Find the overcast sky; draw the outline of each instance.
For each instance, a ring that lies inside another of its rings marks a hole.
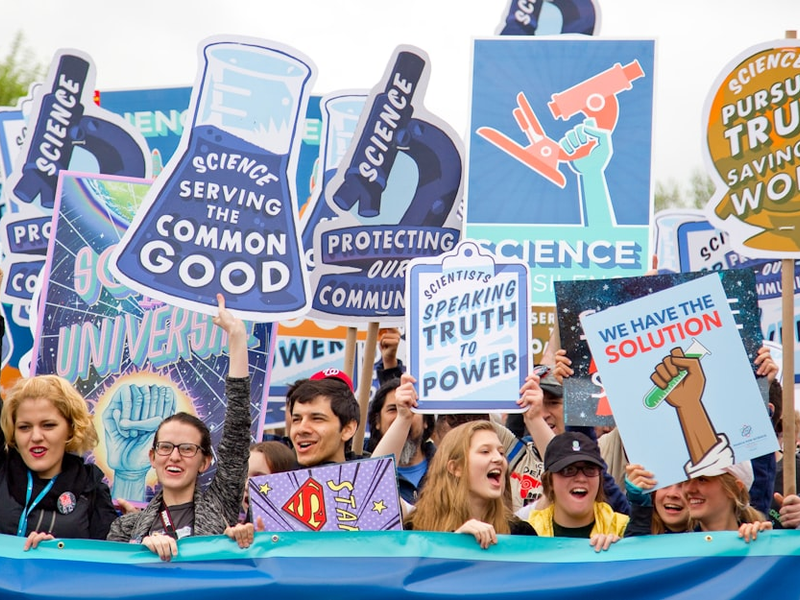
[[[493,36],[507,9],[508,0],[228,0],[223,2],[206,0],[3,0],[0,10],[0,56],[7,53],[12,35],[20,29],[40,60],[48,64],[57,48],[76,48],[88,53],[96,63],[98,89],[141,88],[191,84],[197,71],[197,43],[210,35],[237,34],[272,40],[297,48],[315,63],[319,72],[313,92],[320,94],[344,88],[370,88],[378,81],[396,45],[413,44],[430,54],[431,76],[424,106],[444,118],[464,136],[468,123],[471,38]],[[800,29],[800,0],[598,0],[601,11],[600,36],[614,38],[653,38],[657,40],[654,173],[657,181],[687,181],[693,169],[703,167],[701,155],[701,115],[705,97],[718,74],[730,60],[752,45],[783,37],[786,30]]]

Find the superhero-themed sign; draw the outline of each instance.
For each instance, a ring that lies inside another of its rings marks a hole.
[[[568,425],[613,425],[615,419],[599,366],[590,349],[579,319],[585,315],[653,294],[704,275],[698,272],[603,280],[557,282],[555,286],[561,345],[571,360],[574,375],[563,380],[565,421]],[[758,302],[753,271],[745,269],[719,271],[718,275],[734,312],[741,340],[749,360],[748,374],[755,374],[753,362],[762,344]],[[766,397],[766,386],[761,393]]]
[[[212,317],[146,297],[115,280],[109,269],[109,258],[151,185],[139,179],[90,176],[65,172],[61,175],[55,207],[56,215],[44,276],[34,347],[34,374],[56,374],[70,381],[88,402],[101,439],[92,457],[111,483],[113,496],[141,502],[152,495],[156,480],[148,455],[156,428],[163,418],[181,410],[198,416],[210,427],[214,448],[221,438],[226,405],[225,376],[228,371],[227,341],[223,330],[212,323]],[[271,324],[249,324],[249,368],[251,379],[251,435],[254,442],[261,439],[274,343]],[[211,476],[207,471],[201,478],[207,483]]]
[[[529,265],[533,303],[553,304],[553,281],[643,275],[650,262],[651,161],[655,43],[651,40],[541,39],[534,37],[475,40],[473,49],[466,234],[498,256],[518,258]]]
[[[652,470],[660,488],[702,475],[718,475],[727,466],[776,451],[778,444],[719,276],[711,274],[604,310],[588,311],[581,316],[581,324],[603,380],[629,459]]]
[[[529,278],[525,263],[496,259],[470,240],[464,240],[454,250],[436,258],[413,260],[408,267],[406,292],[407,316],[406,332],[410,372],[417,378],[418,411],[431,413],[518,412],[519,392],[531,368]]]
[[[266,531],[372,531],[402,530],[402,521],[394,462],[393,457],[382,457],[301,469],[251,478],[248,485],[250,504],[254,521],[262,519]]]
[[[196,311],[212,313],[216,308],[215,292],[220,290],[230,299],[227,306],[243,318],[275,322],[305,314],[310,301],[306,271],[302,259],[296,207],[295,173],[301,133],[298,124],[302,122],[315,69],[309,60],[291,48],[261,40],[234,37],[206,39],[199,47],[200,68],[193,90],[190,109],[191,123],[187,124],[179,148],[150,191],[112,258],[112,271],[123,282],[149,296]]]
[[[330,320],[402,322],[405,314],[404,297],[405,273],[408,262],[414,258],[436,256],[455,247],[462,235],[458,210],[461,199],[463,154],[459,138],[445,122],[425,110],[422,103],[429,75],[428,57],[418,48],[400,46],[395,52],[380,83],[372,91],[362,109],[350,144],[335,174],[325,188],[325,199],[337,218],[320,223],[315,230],[312,316],[317,319]]]
[[[716,185],[716,190],[706,207],[709,219],[716,226],[730,234],[732,247],[741,254],[758,258],[800,258],[800,178],[797,171],[797,164],[800,153],[800,124],[798,90],[800,86],[800,40],[788,39],[769,42],[749,48],[733,59],[716,79],[706,99],[704,113],[706,136],[704,153],[707,169]]]

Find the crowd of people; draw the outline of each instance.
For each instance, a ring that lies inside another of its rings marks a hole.
[[[349,375],[331,368],[290,385],[286,399],[286,433],[280,440],[251,443],[247,336],[243,322],[226,310],[224,298],[218,295],[218,313],[213,322],[228,335],[229,370],[226,379],[227,406],[222,437],[215,450],[207,424],[195,416],[181,411],[165,418],[154,432],[148,458],[159,482],[153,499],[140,511],[119,498],[115,506],[101,470],[84,458],[99,441],[86,402],[68,382],[52,374],[20,379],[4,398],[1,418],[3,451],[0,455],[0,533],[25,537],[24,550],[35,549],[42,541],[58,538],[89,538],[141,544],[166,562],[178,554],[180,539],[189,536],[227,535],[241,547],[248,547],[264,524],[252,518],[247,493],[248,477],[334,464],[370,456],[394,456],[404,529],[469,534],[484,549],[501,542],[503,535],[585,538],[598,553],[628,536],[735,530],[746,543],[757,539],[759,533],[774,527],[794,528],[800,525],[800,497],[781,495],[782,472],[774,455],[746,461],[663,488],[643,465],[630,464],[616,432],[586,427],[567,427],[564,422],[563,379],[574,375],[565,350],[556,351],[552,365],[537,367],[526,379],[517,401],[522,413],[504,417],[492,414],[432,415],[417,413],[416,381],[397,357],[399,331],[389,330],[378,340],[382,358],[375,367],[380,385],[367,410],[370,435],[363,449],[351,447],[362,416]],[[780,425],[780,385],[775,379],[777,367],[765,348],[755,359],[756,376],[768,378],[771,388],[769,409],[777,430]],[[214,475],[208,486],[201,486],[199,476],[213,465],[216,460]]]

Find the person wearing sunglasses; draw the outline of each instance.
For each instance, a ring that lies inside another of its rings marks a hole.
[[[142,544],[166,562],[178,553],[177,540],[189,536],[217,535],[225,533],[242,544],[241,538],[252,537],[252,524],[246,532],[237,522],[247,477],[250,441],[250,389],[247,346],[247,334],[244,323],[227,310],[222,295],[218,294],[219,311],[213,322],[228,334],[229,369],[226,381],[227,406],[222,437],[216,453],[217,462],[215,474],[208,488],[201,491],[197,478],[210,467],[212,462],[211,434],[205,423],[193,415],[181,411],[164,419],[157,429],[149,455],[151,466],[155,470],[160,489],[145,509],[119,517],[111,525],[107,540]]]
[[[601,481],[604,465],[597,443],[580,432],[564,432],[553,437],[546,447],[542,480],[544,494],[549,502],[547,507],[530,512],[528,520],[539,536],[588,538],[596,551],[606,550],[623,536],[629,517],[615,511],[605,502]]]

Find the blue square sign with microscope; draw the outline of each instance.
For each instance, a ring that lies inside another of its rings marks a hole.
[[[464,240],[451,251],[437,257],[414,259],[408,265],[406,289],[406,328],[409,371],[417,380],[418,413],[481,413],[493,411],[520,412],[517,403],[519,392],[531,367],[529,310],[530,290],[528,267],[523,263],[499,259],[470,240]]]

